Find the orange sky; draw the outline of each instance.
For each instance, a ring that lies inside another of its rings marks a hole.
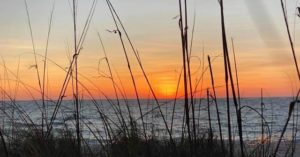
[[[224,1],[228,41],[234,37],[241,91],[242,96],[247,97],[259,96],[261,87],[265,92],[265,96],[292,96],[299,85],[297,79],[279,2],[263,0],[232,0]],[[182,59],[178,21],[173,19],[178,13],[177,1],[167,0],[154,0],[150,2],[145,0],[130,0],[126,1],[112,0],[136,48],[139,52],[144,66],[156,95],[160,98],[173,98],[175,94],[182,63]],[[0,1],[0,55],[4,58],[1,62],[0,75],[1,79],[0,86],[7,91],[10,96],[22,99],[32,99],[31,93],[35,99],[40,99],[40,94],[32,88],[38,89],[36,70],[30,67],[34,64],[34,59],[24,3],[22,0]],[[112,19],[104,1],[98,1],[94,17],[81,53],[79,57],[79,71],[84,77],[78,78],[96,98],[115,97],[113,87],[110,80],[99,75],[98,62],[104,55],[96,31],[100,32],[112,67],[114,78],[118,87],[122,89],[121,82],[127,97],[134,98],[133,85],[130,77],[122,47],[117,35],[106,31],[115,29]],[[203,72],[202,62],[207,68],[207,55],[216,56],[222,54],[220,19],[220,13],[217,1],[204,1],[190,0],[189,5],[190,33],[192,28],[194,11],[196,16],[193,48],[192,55],[197,57],[192,57],[193,88]],[[68,53],[72,53],[73,43],[71,10],[67,0],[56,1],[52,31],[49,44],[49,58],[62,67],[68,67],[69,63]],[[46,39],[52,0],[39,2],[28,0],[29,10],[37,53],[43,55],[45,51]],[[53,63],[48,62],[47,92],[50,98],[56,99],[66,74]],[[129,57],[137,84],[139,93],[142,98],[151,97],[150,90],[127,42]],[[216,80],[216,86],[224,86],[223,61],[222,57],[217,57],[213,63],[214,73]],[[91,1],[79,0],[78,9],[78,25],[81,32]],[[202,89],[210,88],[210,77],[206,72],[202,82],[198,85],[196,97],[204,96],[205,92],[200,93]],[[288,1],[288,11],[290,25],[293,33],[296,0]],[[296,37],[300,35],[299,27],[300,19],[296,18],[295,25],[295,37]],[[106,63],[102,62],[100,70],[108,75],[108,69]],[[42,77],[43,58],[38,56],[40,75]],[[81,86],[81,92],[85,98],[89,98],[87,91]],[[220,97],[224,96],[224,88],[220,87],[217,91]],[[178,96],[183,96],[182,83],[179,88]],[[21,83],[17,89],[16,76],[19,76]],[[71,89],[66,94],[67,98],[72,98]],[[295,38],[296,52],[300,47]],[[4,62],[10,71],[3,69]],[[20,68],[17,72],[19,58],[20,56]],[[229,43],[230,53],[233,47]]]

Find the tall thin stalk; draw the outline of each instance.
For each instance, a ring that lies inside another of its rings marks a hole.
[[[261,119],[261,137],[262,151],[262,156],[264,157],[265,155],[265,145],[264,140],[265,142],[264,136],[265,132],[264,134],[264,122],[262,117]],[[264,109],[263,94],[263,89],[261,89],[261,114],[263,118],[264,116]]]
[[[293,41],[291,35],[288,22],[287,12],[286,7],[283,1],[284,0],[279,0],[281,1],[281,5],[284,18],[285,24],[287,31],[288,36],[290,45],[292,52],[293,57],[296,69],[299,81],[300,81],[300,73],[298,65],[297,58],[295,50]]]
[[[209,129],[209,138],[211,141],[213,137],[211,136],[213,136],[212,127],[211,120],[210,105],[210,93],[208,88],[207,90],[207,111],[208,115]]]
[[[298,126],[299,119],[298,114],[299,116],[299,107],[300,106],[296,105],[296,113],[292,114],[294,115],[293,118],[293,125],[294,123],[293,128],[293,133],[294,131],[293,136],[293,137],[292,144],[293,142],[292,147],[292,157],[294,156],[296,147],[298,145],[296,144],[297,140]]]
[[[242,125],[241,112],[239,108],[239,105],[237,101],[237,98],[235,90],[233,78],[231,68],[230,60],[228,52],[227,40],[226,35],[225,22],[224,13],[223,0],[219,0],[220,5],[221,9],[221,19],[222,31],[223,49],[225,73],[226,85],[227,104],[229,108],[229,103],[228,78],[229,76],[230,81],[233,99],[234,104],[235,106],[237,118],[238,130],[240,144],[241,156],[244,157],[245,157],[244,147],[243,136]],[[232,156],[234,152],[232,150],[231,152]]]
[[[78,77],[78,57],[76,57],[75,60],[75,92],[74,97],[75,95],[76,114],[76,131],[77,139],[78,153],[78,157],[81,157],[81,147],[80,124],[80,113],[79,98],[79,94]],[[75,0],[73,0],[73,19],[74,43],[74,56],[76,56],[78,55],[77,34],[77,1]]]
[[[234,40],[235,39],[231,38],[232,44],[232,48],[233,52],[234,62],[235,74],[237,89],[238,99],[239,109],[241,106],[240,107],[241,103],[240,89],[238,76],[238,72],[236,60],[235,48],[234,44]]]
[[[139,53],[134,47],[132,42],[131,41],[127,32],[120,18],[115,10],[113,6],[109,0],[107,0],[107,2],[111,8],[119,23],[130,45],[135,57],[136,57],[137,60],[140,68],[146,81],[149,88],[154,99],[158,109],[163,121],[168,134],[171,142],[175,147],[175,145],[171,132],[169,128],[166,120],[163,113],[162,112],[161,108],[156,95],[150,82],[148,77],[142,64],[141,57],[140,59]]]
[[[191,145],[192,143],[190,126],[189,107],[188,89],[188,85],[187,70],[188,69],[187,65],[187,61],[185,61],[189,58],[186,58],[186,53],[188,53],[187,48],[187,43],[186,39],[187,33],[187,29],[186,22],[184,25],[183,20],[183,18],[184,14],[182,6],[182,2],[183,1],[179,0],[179,9],[180,15],[179,24],[181,35],[182,53],[183,72],[183,76],[184,94],[184,103],[185,115],[185,119],[188,131],[188,138]]]
[[[28,4],[27,5],[27,0],[24,0],[26,12],[27,17],[28,25],[30,32],[31,40],[32,48],[34,56],[34,64],[36,64],[32,67],[35,67],[36,71],[36,73],[38,80],[39,91],[42,97],[43,93],[41,82],[40,74],[39,69],[37,58],[36,48],[35,45],[33,33],[31,22],[29,11]],[[43,134],[43,128],[42,130],[42,136]],[[43,116],[43,112],[42,110],[42,114]],[[42,123],[44,122],[42,119]],[[42,128],[44,127],[42,124]]]
[[[43,74],[42,79],[42,102],[43,110],[42,115],[43,113],[42,120],[42,129],[44,129],[44,120],[46,124],[46,129],[48,130],[48,119],[46,106],[45,101],[45,93],[46,77],[47,61],[48,51],[49,41],[52,27],[53,15],[55,6],[55,2],[54,0],[50,15],[49,25],[48,30],[46,42],[46,44],[44,58]],[[42,134],[44,134],[44,130],[42,130]]]
[[[184,8],[185,12],[184,13],[185,25],[184,29],[185,39],[185,49],[186,59],[187,73],[189,90],[190,98],[190,103],[192,110],[192,121],[193,125],[192,130],[193,128],[193,136],[195,141],[196,139],[196,134],[195,117],[195,112],[193,91],[192,82],[190,66],[191,54],[192,51],[189,51],[189,47],[188,28],[188,15],[187,0],[184,0]],[[194,24],[193,26],[193,32],[194,30]],[[192,35],[192,41],[193,39],[193,33]],[[191,44],[192,46],[192,42],[191,40]]]
[[[277,153],[278,153],[279,147],[281,143],[283,137],[285,133],[291,117],[294,110],[296,104],[299,103],[298,100],[300,92],[300,90],[299,90],[295,99],[295,100],[290,103],[289,108],[288,117],[285,124],[280,136],[280,137],[277,144],[275,149],[274,152],[273,157],[276,157]]]
[[[113,75],[110,63],[108,59],[108,57],[102,40],[99,31],[98,33],[97,32],[98,36],[98,37],[100,41],[101,46],[105,57],[104,58],[105,62],[106,61],[108,67],[109,73],[109,77],[112,83],[116,98],[117,102],[117,109],[120,115],[122,122],[123,127],[124,125],[125,130],[129,131],[128,130],[127,126],[125,120],[125,119],[121,110],[119,97],[115,81]],[[133,123],[131,115],[129,115],[130,123],[133,127]],[[126,106],[128,110],[128,113],[130,113],[130,111],[127,103],[126,102]]]
[[[228,51],[226,38],[224,22],[223,2],[223,1],[224,0],[219,0],[220,5],[221,9],[221,18],[222,30],[223,48],[224,67],[225,71],[225,77],[226,91],[226,95],[227,113],[228,129],[229,147],[229,152],[230,157],[233,157],[234,155],[234,150],[232,138],[231,125],[230,104],[229,99],[229,95],[228,78],[228,72],[227,59],[226,54]]]
[[[223,140],[222,129],[221,125],[220,114],[218,104],[216,92],[215,87],[214,77],[212,68],[210,56],[208,56],[208,60],[210,71],[211,81],[213,93],[214,100],[216,107],[217,116],[219,131],[220,138],[222,150],[224,154],[225,152],[224,142]]]
[[[116,29],[115,33],[117,33],[119,37],[123,50],[126,59],[127,67],[128,68],[131,78],[131,80],[133,84],[135,95],[136,96],[139,109],[139,111],[141,118],[143,130],[143,134],[146,141],[147,139],[147,137],[145,125],[144,121],[143,114],[141,106],[140,97],[137,88],[136,80],[135,79],[132,70],[128,55],[125,45],[124,41],[123,40],[122,34],[119,28],[119,26],[114,13],[112,9],[112,7],[109,1],[107,0],[106,1],[108,6],[112,17],[113,18]]]
[[[171,128],[170,126],[171,130],[171,133],[173,133],[173,128],[174,118],[176,106],[179,88],[181,80],[182,75],[182,71],[181,69],[177,83],[177,86],[175,96],[173,105],[173,109],[171,119]]]
[[[90,9],[90,11],[85,23],[84,27],[78,42],[77,43],[77,52],[74,52],[73,58],[72,59],[70,65],[66,71],[66,75],[59,93],[59,95],[55,105],[54,110],[49,123],[48,126],[48,130],[46,136],[46,138],[48,138],[53,128],[53,124],[63,100],[66,91],[71,78],[72,78],[72,74],[71,76],[74,67],[76,58],[78,58],[79,55],[81,51],[81,47],[83,46],[87,33],[88,32],[91,21],[94,14],[96,3],[97,5],[97,0],[93,0],[92,5]]]

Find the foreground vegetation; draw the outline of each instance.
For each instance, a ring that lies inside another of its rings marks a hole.
[[[191,152],[188,148],[190,143],[186,139],[181,141],[182,142],[171,143],[167,140],[157,139],[153,137],[150,137],[146,140],[140,137],[138,132],[133,131],[130,137],[119,135],[113,141],[109,141],[109,144],[105,145],[95,144],[92,145],[88,144],[83,144],[82,149],[81,156],[88,157],[186,157],[191,156]],[[78,156],[78,147],[75,136],[71,132],[65,131],[60,133],[60,135],[56,137],[52,137],[47,140],[44,140],[32,133],[24,133],[9,143],[7,152],[8,151],[9,157],[71,157]],[[225,156],[216,137],[210,137],[210,135],[203,133],[200,138],[198,136],[194,144],[194,155],[206,157]],[[1,147],[1,156],[5,156],[5,151],[2,144]],[[90,141],[82,141],[84,143]]]
[[[38,55],[35,50],[33,35],[30,19],[29,9],[25,0],[25,4],[32,41],[35,64],[37,75],[40,98],[34,100],[41,99],[41,103],[35,101],[41,113],[41,123],[34,122],[29,115],[19,105],[12,95],[1,87],[1,91],[8,101],[2,102],[14,107],[9,109],[5,108],[0,109],[11,124],[11,127],[4,126],[0,129],[1,141],[1,156],[10,157],[75,157],[158,157],[227,157],[242,156],[261,157],[276,156],[286,131],[298,102],[299,91],[297,95],[289,105],[287,120],[278,141],[271,146],[270,132],[264,132],[268,125],[264,118],[263,109],[263,100],[261,104],[261,111],[248,107],[257,112],[260,117],[262,129],[261,133],[262,137],[261,142],[255,147],[247,147],[247,143],[244,139],[242,109],[247,107],[240,103],[240,98],[236,60],[232,65],[227,42],[223,0],[219,0],[221,17],[222,40],[223,52],[226,101],[227,127],[223,127],[220,120],[217,95],[215,89],[213,62],[209,56],[207,56],[208,67],[203,65],[201,80],[194,82],[192,80],[190,60],[192,51],[193,31],[190,40],[189,35],[187,0],[179,0],[179,23],[182,54],[182,68],[177,84],[184,87],[183,99],[184,105],[182,132],[180,137],[174,137],[173,128],[174,112],[178,95],[178,86],[174,101],[171,125],[167,122],[166,117],[161,108],[162,104],[158,100],[147,75],[138,52],[134,46],[117,12],[110,1],[106,1],[116,29],[110,32],[116,34],[121,44],[130,75],[139,109],[139,117],[133,117],[126,96],[126,90],[122,89],[122,85],[118,85],[114,75],[99,33],[98,36],[105,55],[104,60],[108,68],[108,73],[106,77],[110,80],[116,96],[116,103],[107,98],[117,117],[117,121],[113,121],[100,106],[86,86],[80,82],[79,76],[91,82],[87,77],[81,76],[78,70],[78,59],[94,13],[97,0],[93,0],[87,20],[81,33],[78,37],[76,0],[73,0],[72,7],[74,29],[74,54],[67,69],[59,66],[66,74],[58,98],[55,102],[53,112],[49,113],[46,101],[48,97],[45,92],[47,83],[46,74],[47,65],[50,60],[47,57],[48,43],[51,32],[53,8],[50,18],[47,40],[46,52],[43,57],[44,61],[43,67],[39,68],[37,61]],[[132,53],[136,60],[155,102],[159,117],[165,127],[162,133],[166,134],[165,138],[157,137],[148,133],[144,117],[149,113],[144,113],[141,106],[140,95],[137,89],[136,78],[131,67],[132,62],[128,57],[128,53]],[[196,125],[197,118],[195,114],[195,93],[206,71],[210,75],[211,88],[207,90],[207,117],[211,123],[210,105],[214,104],[217,112],[218,130],[213,130],[211,124],[205,129],[201,129]],[[81,106],[79,88],[86,90],[91,101],[97,110],[105,132],[105,137],[97,133],[97,129],[90,128],[81,116]],[[74,108],[73,127],[71,128],[64,122],[64,128],[58,130],[53,127],[62,104],[66,91],[70,85],[74,96]],[[290,147],[285,152],[293,157],[296,145],[297,122],[293,122],[293,130],[296,130],[291,141]],[[94,136],[94,141],[83,138],[81,127],[85,125]],[[289,29],[288,23],[286,23],[289,39],[298,75],[300,76],[294,48]],[[234,141],[232,121],[237,121],[238,141]],[[14,125],[16,113],[26,127]],[[120,101],[124,101],[128,111],[124,113],[120,108]],[[286,8],[282,0],[283,19],[287,22]],[[17,74],[13,74],[18,83],[27,88]],[[6,75],[11,72],[8,67],[4,67]],[[234,111],[230,111],[230,105],[234,105]],[[223,130],[228,134],[226,139]],[[234,114],[237,119],[232,119]],[[206,57],[202,57],[204,63]]]

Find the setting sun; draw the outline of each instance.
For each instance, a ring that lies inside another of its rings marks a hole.
[[[176,84],[170,83],[163,83],[158,85],[159,91],[159,96],[162,98],[174,98],[176,93],[176,88],[177,90]]]

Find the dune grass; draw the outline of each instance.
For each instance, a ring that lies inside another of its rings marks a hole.
[[[111,33],[117,37],[120,42],[127,66],[137,103],[139,117],[134,117],[130,107],[130,102],[126,95],[126,90],[116,77],[103,43],[100,33],[97,33],[105,58],[99,59],[99,67],[102,61],[106,64],[110,74],[103,74],[98,68],[98,73],[110,80],[116,99],[112,100],[88,77],[80,73],[78,66],[78,58],[85,41],[91,21],[94,16],[97,0],[93,0],[85,23],[80,35],[77,25],[77,0],[72,0],[72,7],[74,42],[73,56],[67,69],[60,66],[48,58],[48,48],[51,32],[55,1],[52,7],[46,41],[45,55],[36,54],[33,32],[27,0],[24,0],[34,58],[33,68],[35,68],[38,82],[38,90],[22,81],[19,77],[19,69],[16,75],[6,66],[4,61],[1,65],[7,75],[12,75],[16,83],[16,88],[13,95],[4,88],[0,87],[1,92],[7,100],[3,100],[3,106],[8,105],[12,108],[1,108],[1,112],[8,120],[10,126],[5,122],[0,129],[0,156],[11,157],[123,157],[235,157],[261,157],[276,156],[298,102],[299,92],[287,110],[288,116],[280,137],[275,146],[271,146],[271,132],[264,116],[263,93],[261,97],[261,111],[241,104],[241,100],[236,56],[232,38],[232,44],[234,60],[234,71],[232,68],[227,40],[223,0],[219,0],[222,38],[226,100],[226,108],[227,118],[226,128],[228,136],[224,135],[225,129],[220,117],[220,111],[216,89],[213,67],[213,59],[207,55],[207,67],[204,63],[205,56],[202,57],[202,72],[199,80],[193,81],[191,65],[191,58],[194,34],[195,16],[191,40],[189,36],[188,0],[178,0],[179,13],[178,20],[180,34],[182,58],[182,68],[178,79],[176,93],[174,100],[170,100],[172,104],[172,116],[164,114],[162,108],[164,104],[159,101],[144,67],[138,51],[135,47],[119,15],[110,0],[105,0],[115,28]],[[242,112],[244,108],[249,108],[258,114],[261,122],[261,143],[256,147],[247,148],[247,143],[244,139]],[[48,64],[53,64],[65,72],[65,77],[56,102],[50,99],[46,91],[47,83],[47,70]],[[32,103],[37,106],[41,114],[41,123],[32,120],[30,114],[23,109],[15,98],[17,89],[23,87],[32,95],[31,89],[41,94],[38,98],[32,96]],[[202,99],[206,99],[208,127],[204,129],[199,127],[200,115],[196,115],[197,100],[195,96],[199,84],[203,80],[206,73],[210,76],[211,86],[207,90],[201,87],[200,91],[206,91],[206,98],[200,98],[199,111]],[[149,111],[143,111],[141,95],[138,91],[139,85],[133,70],[133,61],[138,62],[138,68],[141,72],[156,106]],[[94,106],[99,118],[100,127],[81,116],[81,101],[79,88],[84,89],[89,97],[90,102]],[[74,110],[72,116],[62,113],[63,121],[61,129],[54,129],[55,121],[63,105],[66,92],[70,85],[72,89]],[[103,108],[102,100],[96,100],[92,93],[81,80],[88,81],[105,97],[105,101],[109,104],[114,112],[115,119],[109,116]],[[175,109],[179,100],[183,100],[184,110],[183,115],[181,132],[179,137],[175,137],[174,126]],[[154,114],[158,110],[159,120],[163,122],[164,129],[159,132],[165,134],[164,138],[156,136],[152,129],[158,126],[149,127],[148,120],[150,114]],[[289,40],[298,74],[299,73],[296,54],[289,30],[285,6],[281,0],[285,23],[288,31]],[[232,121],[237,121],[238,142],[234,140]],[[94,140],[87,139],[83,137],[82,127],[86,127]],[[213,130],[212,123],[213,118],[217,119],[218,130]],[[52,111],[48,109],[48,99],[53,101],[54,107]],[[39,67],[38,58],[42,58],[44,62],[43,67]],[[216,106],[216,114],[211,113],[212,105]],[[180,95],[179,90],[180,85],[184,87],[184,92]],[[122,111],[122,101],[125,105],[127,112]],[[229,111],[232,104],[235,108],[235,112]],[[298,126],[293,120],[293,130]],[[292,156],[296,145],[292,145]],[[171,116],[171,124],[166,120]],[[100,130],[104,130],[104,134],[99,134]],[[291,149],[287,149],[286,154],[290,153]],[[6,85],[10,86],[9,78]],[[234,114],[237,119],[231,119]],[[129,57],[132,52],[133,60]],[[43,69],[41,78],[40,69]],[[264,132],[267,127],[269,132]],[[297,131],[292,136],[296,137]],[[19,126],[20,120],[23,126]]]

